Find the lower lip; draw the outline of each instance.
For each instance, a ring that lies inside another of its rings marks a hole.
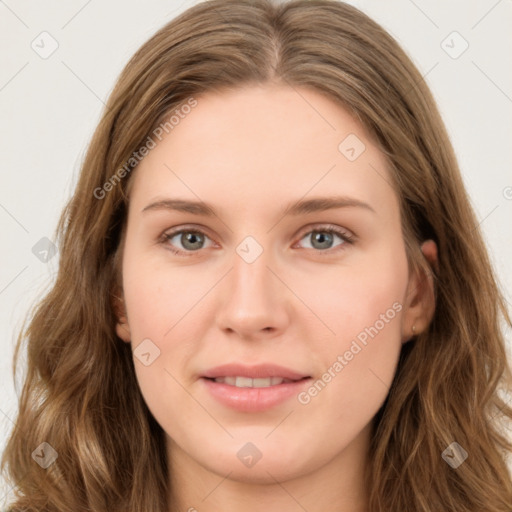
[[[289,399],[293,396],[297,396],[304,387],[309,384],[311,378],[304,379],[297,381],[266,387],[259,388],[239,387],[216,382],[206,378],[201,378],[212,396],[225,406],[244,412],[259,412],[267,410],[280,404]]]

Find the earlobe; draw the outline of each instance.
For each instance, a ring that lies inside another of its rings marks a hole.
[[[126,320],[126,318],[122,317],[116,324],[116,333],[120,339],[121,339],[126,342],[130,342],[131,338],[129,326]]]

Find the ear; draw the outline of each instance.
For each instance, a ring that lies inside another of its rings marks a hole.
[[[115,314],[116,320],[116,333],[123,341],[127,342],[131,342],[131,335],[126,312],[122,290],[116,289],[112,295],[112,299],[113,309]]]
[[[434,278],[433,273],[430,269],[437,269],[438,265],[438,255],[436,243],[432,240],[426,240],[421,247],[421,252],[429,264],[429,271],[419,269],[410,277],[406,295],[404,313],[402,323],[402,343],[405,343],[415,336],[426,330],[433,317],[435,309],[435,297]]]

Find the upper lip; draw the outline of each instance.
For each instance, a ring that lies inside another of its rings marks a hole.
[[[231,363],[215,367],[205,371],[202,377],[213,378],[231,376],[238,376],[250,378],[257,378],[280,377],[292,380],[300,380],[309,376],[292,370],[285,367],[273,364],[262,364],[250,366],[235,363]]]

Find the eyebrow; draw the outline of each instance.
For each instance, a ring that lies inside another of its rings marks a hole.
[[[340,208],[357,207],[376,213],[374,209],[368,204],[358,199],[344,196],[335,196],[333,197],[318,197],[305,200],[302,199],[287,205],[282,214],[284,216],[295,216]],[[144,207],[142,212],[161,210],[169,210],[176,211],[209,217],[216,216],[214,207],[206,202],[178,199],[164,198],[151,203]]]

